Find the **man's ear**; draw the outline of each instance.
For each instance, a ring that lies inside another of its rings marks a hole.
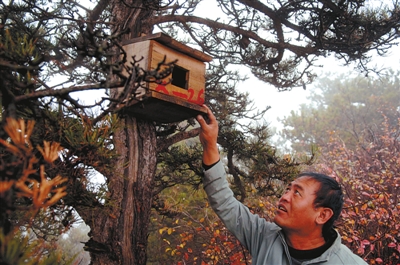
[[[324,207],[321,207],[319,210],[319,215],[317,217],[316,222],[321,225],[325,224],[333,215],[334,214],[332,209]]]

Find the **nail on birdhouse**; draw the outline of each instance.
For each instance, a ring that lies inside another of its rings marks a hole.
[[[125,111],[140,118],[165,123],[179,122],[203,113],[207,112],[203,105],[205,98],[205,73],[206,67],[205,63],[211,61],[212,57],[200,51],[190,47],[173,39],[168,35],[161,33],[157,33],[125,41],[123,44],[124,49],[127,55],[128,64],[131,65],[133,55],[140,67],[147,71],[155,70],[161,61],[170,62],[175,62],[171,73],[163,79],[156,82],[147,82],[143,83],[144,88],[141,92],[137,91],[135,97],[128,102]]]

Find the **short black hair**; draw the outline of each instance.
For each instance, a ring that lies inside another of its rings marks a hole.
[[[332,177],[330,177],[324,174],[311,172],[304,172],[300,174],[299,173],[298,177],[309,177],[315,180],[320,183],[320,187],[316,194],[316,197],[314,201],[314,207],[325,207],[330,208],[333,212],[333,216],[323,225],[323,229],[322,231],[323,235],[326,239],[331,237],[333,232],[334,223],[340,215],[342,210],[344,201],[344,197],[341,185]]]

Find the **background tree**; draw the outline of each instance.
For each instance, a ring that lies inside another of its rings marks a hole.
[[[283,140],[290,141],[292,148],[298,151],[309,151],[311,145],[325,146],[330,138],[330,132],[336,132],[349,148],[355,147],[358,143],[366,141],[374,141],[374,139],[383,133],[382,128],[382,122],[386,119],[390,126],[397,126],[398,112],[400,97],[398,72],[389,71],[376,78],[370,77],[360,76],[341,75],[334,78],[330,78],[328,73],[325,77],[319,79],[312,89],[308,99],[309,103],[301,105],[299,111],[292,111],[290,116],[286,117],[281,120],[284,126],[284,128],[281,133]]]
[[[195,12],[202,1],[154,1],[150,0],[112,1],[103,0],[88,2],[87,6],[73,1],[50,1],[33,0],[1,2],[0,53],[0,84],[3,125],[7,117],[20,117],[37,121],[37,129],[31,138],[33,147],[45,140],[57,140],[65,149],[52,172],[59,172],[68,177],[68,195],[56,205],[55,213],[67,215],[73,207],[91,228],[90,239],[86,246],[91,253],[92,262],[96,264],[145,264],[148,225],[156,165],[157,150],[162,151],[177,141],[197,135],[191,126],[164,125],[142,120],[122,114],[123,104],[136,90],[141,81],[152,82],[163,77],[161,73],[140,71],[136,61],[133,65],[124,65],[127,58],[121,44],[123,40],[151,33],[156,27],[179,39],[194,45],[216,58],[209,68],[211,75],[217,73],[213,82],[219,82],[224,75],[217,72],[232,65],[243,65],[249,67],[254,75],[282,90],[311,82],[314,76],[311,70],[316,58],[333,53],[348,62],[358,60],[362,69],[368,60],[367,52],[373,50],[384,53],[398,36],[399,9],[394,3],[377,10],[366,1],[276,1],[212,1],[207,4],[216,3],[226,18],[213,20],[196,16]],[[233,163],[235,158],[250,156],[253,165],[258,161],[274,161],[272,149],[258,146],[257,158],[245,153],[240,142],[246,136],[236,125],[235,113],[225,113],[223,106],[238,112],[238,108],[209,97],[207,103],[220,115],[218,119],[224,123],[219,141],[227,154],[229,171],[235,176],[244,175]],[[94,169],[106,178],[106,186],[100,196],[87,187]],[[85,103],[73,96],[73,91],[106,90],[95,103]],[[9,219],[9,208],[1,212],[2,227]],[[228,97],[229,87],[215,85],[216,90]],[[256,134],[255,140],[266,131],[263,130],[247,131]],[[243,189],[237,181],[241,199],[246,199]],[[0,135],[3,140],[7,137],[3,130]],[[68,219],[64,222],[67,227],[71,224]],[[167,68],[172,65],[166,61]]]

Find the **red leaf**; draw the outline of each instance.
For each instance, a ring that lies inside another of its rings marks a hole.
[[[359,247],[357,252],[358,254],[363,255],[365,251],[364,248],[365,247]]]
[[[365,240],[362,241],[362,244],[365,245],[370,245],[370,241],[369,241],[365,239]]]
[[[390,243],[389,242],[388,247],[392,248],[396,247],[396,245],[393,241],[392,243]]]

